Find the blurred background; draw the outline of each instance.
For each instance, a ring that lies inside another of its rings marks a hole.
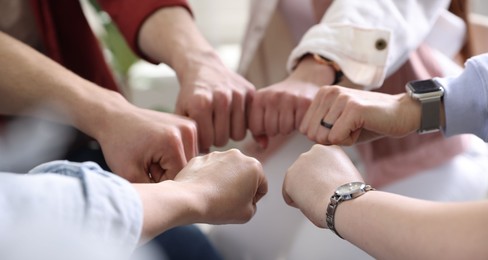
[[[137,59],[128,48],[107,15],[97,7],[96,0],[81,0],[84,4],[85,10],[89,15],[91,24],[106,47],[106,56],[112,65],[128,99],[135,104],[141,107],[169,112],[173,111],[176,101],[179,87],[174,73],[171,68],[163,64],[155,65]],[[197,25],[206,38],[215,48],[225,64],[231,68],[236,69],[241,53],[240,45],[245,31],[248,20],[251,0],[190,0]],[[284,172],[286,168],[285,162],[291,162],[297,157],[297,153],[303,148],[310,144],[301,139],[297,140],[294,139],[272,158],[268,162],[265,166],[266,170],[274,169],[270,172]],[[471,0],[473,16],[469,18],[478,24],[482,24],[488,35],[488,0]],[[269,180],[270,185],[280,186],[282,180],[277,176]],[[484,47],[485,51],[488,51],[488,39],[480,39],[476,44]],[[219,149],[226,149],[230,147],[234,147],[239,144],[230,142],[227,146]],[[281,193],[276,196],[275,200],[281,200]],[[204,230],[208,231],[210,227],[201,225]],[[349,151],[349,155],[354,155],[354,151]],[[275,191],[281,188],[274,187]],[[304,218],[298,215],[297,219]],[[353,161],[358,161],[352,156]],[[295,216],[288,212],[291,217]]]
[[[163,64],[157,66],[137,59],[127,47],[108,17],[103,11],[99,10],[96,0],[83,0],[86,13],[90,14],[90,22],[106,46],[106,55],[113,65],[115,71],[124,88],[127,97],[138,106],[165,111],[173,111],[178,93],[178,83],[171,68]],[[235,69],[238,63],[241,51],[240,45],[248,19],[250,0],[235,0],[231,1],[221,0],[189,0],[193,8],[196,23],[209,42],[217,49],[220,56],[229,67]],[[488,1],[480,0],[471,0],[473,13],[488,16]]]

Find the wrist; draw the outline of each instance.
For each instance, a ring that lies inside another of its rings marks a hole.
[[[201,218],[197,209],[198,204],[198,200],[188,187],[172,180],[168,180],[155,184],[133,184],[141,199],[143,207],[143,223],[142,236],[141,240],[146,241],[174,227],[201,222]]]
[[[421,115],[421,106],[419,102],[412,99],[407,93],[403,93],[398,95],[399,105],[400,112],[398,113],[399,117],[397,118],[404,118],[405,122],[403,127],[404,129],[401,134],[408,134],[416,131],[420,129]]]
[[[376,190],[369,185],[368,185],[361,181],[357,181],[353,182],[350,182],[342,185],[337,188],[334,193],[331,197],[326,212],[326,219],[327,227],[335,233],[341,238],[344,238],[339,234],[335,219],[339,219],[339,215],[337,211],[348,204],[351,205],[350,201],[351,202],[358,199],[370,191]]]
[[[185,78],[189,74],[193,74],[197,72],[200,68],[209,67],[220,66],[224,66],[220,58],[216,52],[212,49],[200,49],[198,50],[189,50],[185,52],[180,55],[176,55],[172,62],[170,66],[173,68],[180,82],[183,82]],[[184,87],[186,84],[180,84],[180,87]]]
[[[120,93],[104,89],[101,87],[88,83],[90,85],[82,88],[83,89],[88,90],[78,94],[77,105],[72,105],[73,109],[73,125],[88,135],[98,140],[102,138],[105,133],[109,132],[108,129],[113,120],[125,115],[127,110],[133,107]],[[99,100],[103,100],[103,102],[99,102]]]
[[[207,57],[213,53],[213,49],[200,32],[193,20],[190,13],[184,7],[166,7],[157,11],[147,19],[141,27],[138,42],[140,48],[146,56],[158,62],[164,63],[170,66],[179,74],[185,73],[184,69],[192,63],[194,57]]]
[[[336,80],[336,69],[330,64],[319,63],[311,54],[307,54],[301,58],[294,70],[290,75],[290,78],[296,79],[301,81],[305,81],[319,86],[328,85],[332,85]]]

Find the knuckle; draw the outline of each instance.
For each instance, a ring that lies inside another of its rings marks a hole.
[[[307,108],[311,105],[312,101],[310,98],[307,98],[304,97],[300,98],[296,101],[298,106],[302,108]]]
[[[215,137],[214,144],[217,147],[221,147],[227,144],[227,143],[229,139],[230,138],[227,138],[223,136],[220,136],[216,138]]]
[[[279,105],[285,96],[286,95],[282,92],[276,92],[268,98],[269,105],[275,107]]]
[[[196,114],[200,114],[204,111],[210,108],[212,104],[211,105],[211,100],[207,95],[199,94],[195,94],[192,101],[192,102],[187,103],[191,106],[189,110],[193,113]]]
[[[232,132],[232,136],[231,134],[232,139],[236,141],[240,141],[244,139],[246,135],[246,130],[241,128],[237,129],[233,129]]]
[[[315,136],[315,135],[309,132],[306,133],[307,137],[311,140],[314,140]]]
[[[231,95],[229,91],[225,90],[218,90],[214,92],[214,98],[217,106],[222,107],[227,107],[230,105],[231,101]]]
[[[241,152],[241,151],[235,148],[231,148],[233,149],[229,149],[226,153],[233,156],[244,156]]]

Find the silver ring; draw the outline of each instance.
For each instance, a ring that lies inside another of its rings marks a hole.
[[[333,124],[328,123],[323,120],[325,119],[321,119],[320,124],[322,126],[328,129],[332,129],[333,125]]]

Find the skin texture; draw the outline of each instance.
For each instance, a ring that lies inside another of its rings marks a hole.
[[[256,159],[245,156],[238,150],[233,149],[225,152],[215,152],[199,157],[193,158],[183,170],[178,174],[174,180],[165,181],[157,184],[139,184],[135,185],[141,196],[144,207],[144,221],[142,242],[172,227],[194,223],[227,224],[246,223],[256,213],[256,204],[267,191],[267,182],[260,163]]]
[[[325,86],[320,89],[308,110],[300,126],[299,131],[315,142],[323,144],[350,145],[359,141],[365,141],[384,136],[400,137],[408,134],[419,128],[420,124],[421,109],[419,102],[412,99],[405,94],[391,95],[375,92],[371,92],[335,86]],[[325,128],[319,124],[322,119],[326,122],[334,125],[331,129]]]
[[[340,203],[335,214],[335,225],[336,229],[342,237],[365,251],[376,259],[484,259],[488,253],[488,249],[485,242],[488,237],[487,229],[481,228],[488,224],[488,201],[448,203],[425,201],[379,191],[370,191],[358,198]],[[314,145],[311,150],[301,155],[293,165],[288,169],[283,186],[283,197],[288,204],[301,210],[304,215],[313,223],[320,228],[327,228],[325,220],[325,210],[335,189],[343,184],[355,181],[363,181],[361,177],[345,153],[339,148],[335,146]]]
[[[198,30],[190,14],[184,9],[180,7],[162,8],[150,16],[141,28],[139,36],[139,45],[142,51],[149,57],[158,62],[166,63],[175,70],[180,84],[180,90],[175,110],[176,114],[187,116],[197,122],[199,146],[201,152],[207,152],[212,145],[223,146],[231,139],[239,141],[245,137],[247,129],[246,112],[247,104],[251,102],[255,89],[253,85],[224,65],[214,50]]]
[[[0,32],[0,59],[10,66],[3,66],[0,70],[0,112],[9,115],[19,115],[24,114],[42,117],[62,123],[71,124],[87,134],[95,138],[100,144],[107,162],[111,169],[123,177],[133,182],[150,182],[148,172],[152,174],[154,181],[172,179],[197,152],[197,139],[196,126],[192,121],[176,115],[156,112],[135,107],[124,99],[120,94],[104,89],[79,77],[31,48],[5,34]]]
[[[72,124],[86,133],[95,137],[101,144],[109,164],[115,173],[134,181],[149,182],[147,174],[148,170],[154,175],[159,167],[167,170],[159,178],[169,180],[150,184],[133,184],[143,203],[144,219],[141,243],[175,226],[196,223],[226,224],[247,222],[255,213],[257,201],[267,193],[267,182],[260,163],[234,149],[226,152],[216,152],[200,157],[193,158],[196,153],[196,128],[193,122],[179,116],[141,109],[133,106],[118,94],[104,89],[82,79],[25,45],[0,32],[0,57],[8,66],[3,66],[0,70],[0,111],[5,114],[14,115],[25,114],[44,117],[59,122]]]
[[[248,120],[249,128],[255,139],[263,147],[267,146],[268,138],[278,135],[285,135],[290,133],[299,127],[305,114],[320,86],[332,83],[334,79],[334,70],[329,66],[320,64],[313,60],[312,56],[305,56],[299,63],[294,71],[284,80],[273,85],[264,88],[257,91],[251,106]]]

